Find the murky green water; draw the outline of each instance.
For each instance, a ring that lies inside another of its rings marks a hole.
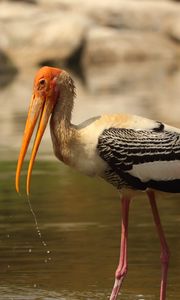
[[[0,161],[0,259],[1,263],[0,282],[0,299],[16,300],[25,299],[31,300],[68,299],[78,300],[83,299],[93,300],[98,299],[108,299],[113,284],[115,268],[118,260],[119,250],[120,224],[120,203],[118,193],[110,186],[99,179],[90,179],[70,169],[55,161],[40,161],[36,163],[33,174],[31,195],[30,199],[42,234],[41,241],[37,233],[32,215],[29,208],[27,199],[24,193],[20,196],[15,193],[14,187],[15,161],[4,161]],[[123,286],[121,299],[148,299],[158,299],[160,275],[159,250],[159,244],[154,228],[148,202],[142,194],[131,205],[129,236],[129,272]],[[158,203],[171,252],[171,260],[169,272],[168,295],[167,299],[172,300],[180,299],[180,257],[179,253],[180,245],[180,219],[179,214],[180,200],[177,196],[173,198],[159,199]],[[21,184],[24,188],[25,171],[24,170]],[[42,240],[47,243],[47,247],[42,244]]]

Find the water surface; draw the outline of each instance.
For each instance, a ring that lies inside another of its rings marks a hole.
[[[42,239],[48,244],[44,247],[37,233],[32,215],[29,209],[27,198],[23,190],[25,176],[25,170],[23,171],[22,186],[22,196],[17,195],[14,190],[14,179],[15,161],[1,161],[0,165],[1,169],[0,220],[0,256],[1,264],[0,283],[0,299],[77,299],[108,299],[113,282],[114,273],[118,259],[119,251],[120,223],[120,203],[118,193],[110,186],[99,179],[90,179],[54,161],[40,161],[36,163],[32,181],[31,201],[42,235]],[[131,207],[129,235],[129,272],[123,286],[121,299],[158,299],[160,275],[159,244],[154,228],[148,202],[143,194],[134,200]],[[161,195],[158,203],[167,237],[171,250],[171,260],[169,272],[168,299],[180,299],[179,282],[180,275],[179,236],[180,232],[179,223],[179,200],[177,196],[163,199]]]

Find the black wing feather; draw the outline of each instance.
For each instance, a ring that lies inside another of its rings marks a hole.
[[[129,185],[133,188],[144,190],[148,187],[150,187],[173,192],[177,192],[177,185],[179,186],[178,193],[180,190],[180,180],[172,180],[173,186],[168,187],[168,182],[156,182],[152,180],[147,183],[143,182],[139,179],[128,174],[128,171],[132,169],[134,165],[157,161],[165,161],[180,160],[180,134],[178,133],[164,130],[164,126],[161,126],[161,130],[157,130],[157,128],[150,130],[139,130],[120,128],[113,128],[105,129],[99,138],[97,147],[100,157],[108,163],[110,170],[111,170],[118,175]],[[164,186],[166,183],[166,189]]]

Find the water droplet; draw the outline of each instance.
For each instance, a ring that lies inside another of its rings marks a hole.
[[[43,241],[42,242],[43,246],[45,246],[46,248],[47,244]]]
[[[28,195],[27,200],[28,198],[28,203],[32,216],[33,216],[36,230],[39,237],[42,245],[45,247],[47,246],[46,242],[42,239],[42,235],[38,225],[37,219],[35,213],[33,209],[30,201],[30,197]]]

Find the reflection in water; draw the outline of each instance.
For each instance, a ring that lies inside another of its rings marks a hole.
[[[4,162],[0,163],[1,172],[0,177],[1,186],[0,201],[0,257],[1,263],[0,284],[0,299],[29,299],[49,299],[61,299],[84,300],[107,299],[112,287],[119,251],[120,225],[120,203],[117,192],[109,185],[98,179],[90,179],[58,163],[46,161],[36,163],[32,180],[32,191],[31,202],[38,221],[38,225],[41,231],[43,240],[47,242],[47,247],[43,246],[36,232],[33,218],[28,205],[27,199],[23,192],[21,198],[14,192],[14,182],[15,162]],[[158,299],[160,275],[159,248],[159,243],[156,235],[148,202],[142,193],[132,204],[131,210],[129,234],[129,272],[123,286],[121,299],[131,300],[138,299],[152,300]],[[178,195],[164,199],[161,195],[158,203],[172,254],[169,273],[168,300],[180,299],[179,283],[180,273],[179,238],[180,230],[178,226],[179,219],[179,202]],[[25,186],[25,180],[24,176],[20,186]],[[47,260],[50,255],[51,260]]]

